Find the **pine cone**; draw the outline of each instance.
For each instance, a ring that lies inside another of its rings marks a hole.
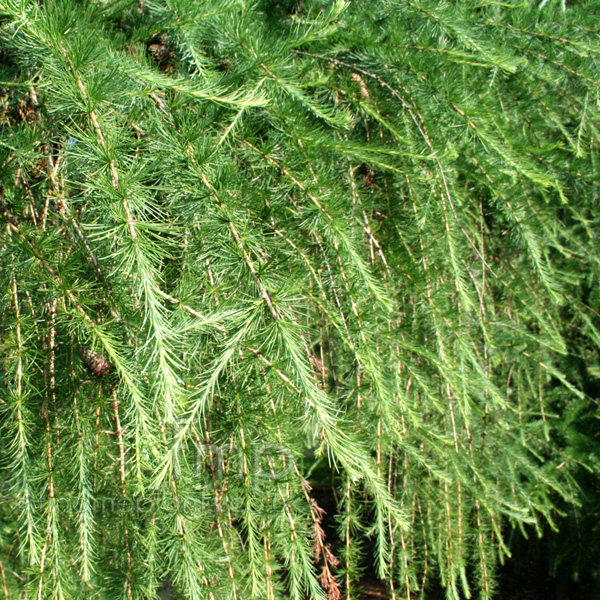
[[[165,70],[169,67],[169,64],[173,54],[168,44],[169,40],[167,34],[162,34],[147,44],[147,50],[149,54],[154,60],[156,64],[160,69]]]
[[[84,362],[90,373],[98,377],[103,377],[109,373],[111,369],[110,363],[102,356],[89,348],[83,348],[81,353]]]

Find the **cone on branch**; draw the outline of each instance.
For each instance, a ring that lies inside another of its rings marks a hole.
[[[87,347],[81,348],[81,356],[89,372],[97,377],[103,378],[111,372],[111,366],[107,359],[97,352]]]

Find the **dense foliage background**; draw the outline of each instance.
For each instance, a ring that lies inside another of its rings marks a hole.
[[[437,581],[451,598],[493,596],[498,567],[518,530],[534,535],[561,524],[554,561],[568,556],[573,572],[594,569],[571,544],[597,527],[599,330],[600,36],[599,2],[380,0],[369,1],[165,0],[0,0],[0,224],[0,470],[0,575],[4,598],[154,598],[157,592],[192,599],[360,598],[361,571],[384,582],[391,598],[424,598]],[[328,480],[335,491],[326,516],[310,484]]]

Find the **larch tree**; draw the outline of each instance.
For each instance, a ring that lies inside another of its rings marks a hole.
[[[370,567],[396,600],[426,598],[430,582],[441,582],[449,599],[494,596],[497,566],[509,555],[506,530],[552,527],[560,505],[578,502],[578,471],[595,463],[573,449],[563,426],[574,414],[597,412],[580,379],[599,376],[600,5],[597,1],[283,0],[0,0],[0,496],[0,586],[5,599],[152,599],[162,591],[189,600],[359,600],[361,572]],[[309,484],[325,468],[335,491],[335,509],[326,516]]]

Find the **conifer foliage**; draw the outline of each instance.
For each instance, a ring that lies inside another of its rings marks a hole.
[[[535,1],[343,0],[0,0],[0,262],[0,495],[0,584],[5,598],[155,598],[160,588],[178,598],[221,600],[267,599],[359,600],[361,570],[372,569],[394,599],[426,597],[430,581],[440,581],[449,597],[493,597],[496,567],[507,555],[505,528],[552,523],[555,503],[576,502],[578,460],[558,432],[564,411],[590,410],[590,401],[569,369],[568,355],[595,357],[600,340],[598,284],[600,53],[598,2]],[[330,472],[337,507],[326,516],[308,481],[324,469]]]

